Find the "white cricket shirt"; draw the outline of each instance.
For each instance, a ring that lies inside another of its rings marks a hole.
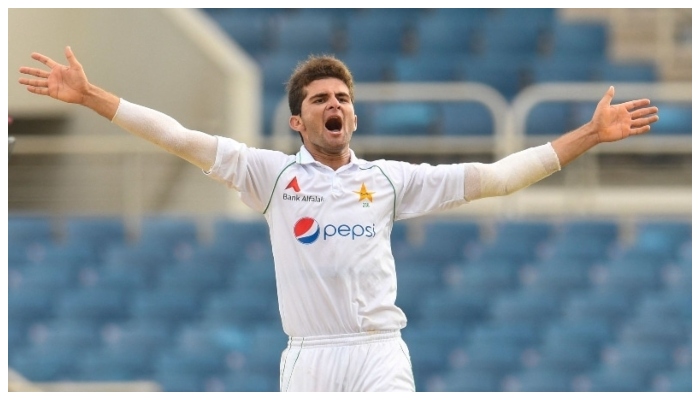
[[[210,172],[210,176],[239,191],[245,204],[264,214],[269,226],[276,273],[279,307],[284,331],[288,336],[300,337],[348,334],[381,330],[397,330],[406,326],[406,315],[395,305],[397,285],[394,260],[390,246],[390,235],[394,221],[414,217],[464,204],[465,168],[459,164],[436,166],[385,160],[367,161],[358,158],[351,151],[351,162],[335,170],[316,161],[303,146],[295,156],[275,151],[252,148],[229,138],[218,137],[216,161]]]

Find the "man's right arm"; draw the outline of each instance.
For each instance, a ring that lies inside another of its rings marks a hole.
[[[20,78],[19,82],[25,85],[31,93],[47,96],[69,103],[79,104],[87,107],[133,134],[159,146],[165,150],[182,158],[204,170],[210,169],[215,160],[217,144],[217,139],[213,136],[200,132],[187,129],[172,118],[157,111],[130,103],[105,90],[90,83],[82,67],[70,48],[66,47],[64,52],[69,65],[63,65],[42,54],[33,53],[31,57],[47,66],[49,71],[28,67],[21,67],[20,72],[39,79]]]

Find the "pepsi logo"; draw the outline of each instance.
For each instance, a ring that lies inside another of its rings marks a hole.
[[[315,219],[307,217],[303,217],[297,221],[294,227],[294,234],[296,238],[300,243],[305,244],[310,244],[316,241],[320,234],[320,228],[319,224]]]

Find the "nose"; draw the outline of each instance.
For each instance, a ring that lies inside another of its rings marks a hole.
[[[328,107],[332,109],[333,108],[337,108],[339,109],[341,104],[337,97],[335,96],[331,96],[328,102]]]

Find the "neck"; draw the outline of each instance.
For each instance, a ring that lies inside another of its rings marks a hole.
[[[342,166],[350,163],[351,159],[351,155],[349,147],[347,147],[338,153],[329,153],[317,148],[312,149],[305,145],[306,148],[314,159],[315,160],[329,167],[334,170],[336,170]]]

